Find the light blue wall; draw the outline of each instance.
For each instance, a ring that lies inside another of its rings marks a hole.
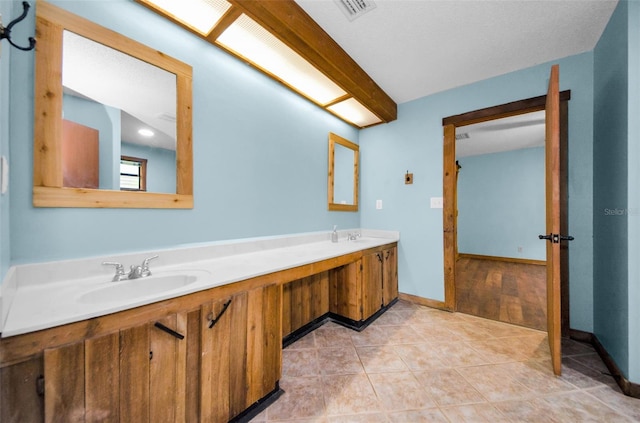
[[[13,53],[10,49],[7,40],[1,41],[2,47],[0,58],[0,156],[4,156],[9,160],[9,122],[10,124],[9,112],[10,96],[8,96],[10,84],[10,58]],[[9,205],[10,191],[5,194],[0,194],[0,284],[9,267],[10,263],[10,232]],[[9,2],[0,1],[0,14],[4,17],[13,16],[13,3]]]
[[[332,132],[358,143],[358,131],[244,64],[133,2],[122,0],[52,1],[57,5],[173,56],[193,67],[194,210],[58,209],[37,209],[31,205],[33,139],[33,54],[13,54],[11,65],[12,124],[11,143],[13,166],[11,189],[11,246],[12,264],[169,247],[178,244],[324,230],[330,231],[334,223],[340,228],[359,227],[359,213],[331,212],[327,211],[327,169],[328,133]],[[31,13],[23,27],[33,33],[34,19]]]
[[[123,155],[147,159],[147,191],[151,192],[172,193],[176,193],[176,151],[158,148],[147,147],[135,144],[122,142],[121,147],[121,154]]]
[[[628,73],[627,11],[628,5],[625,1],[619,3],[595,50],[594,71],[594,155],[597,159],[594,164],[594,332],[625,375],[628,374],[628,253],[627,238],[628,228],[626,211],[628,207],[627,195],[628,91],[627,77]]]
[[[500,104],[546,94],[551,63],[545,63],[537,66],[432,95],[399,105],[398,120],[386,125],[371,127],[360,132],[360,140],[362,161],[361,227],[401,230],[399,250],[399,280],[401,292],[438,300],[444,300],[442,209],[430,209],[429,198],[442,196],[442,118]],[[593,152],[593,52],[588,52],[556,61],[560,66],[560,90],[572,90],[569,111],[569,232],[577,238],[570,246],[570,273],[571,327],[589,332],[593,331],[593,246],[592,241],[593,219],[592,174]],[[414,173],[414,185],[404,185],[403,177],[407,170]],[[383,199],[384,209],[375,210],[375,199]]]
[[[458,158],[461,168],[458,175],[458,252],[462,253],[537,260],[546,260],[546,245],[538,239],[538,234],[545,234],[545,148],[539,147],[505,152]]]
[[[640,114],[640,88],[640,2],[630,2],[629,6],[629,53],[628,62],[629,70],[628,77],[629,93],[634,93],[628,97],[629,108],[628,137],[629,142],[627,154],[628,168],[628,204],[630,212],[628,218],[628,250],[629,254],[628,269],[628,283],[629,287],[628,304],[629,315],[628,319],[629,329],[629,361],[628,378],[640,385],[640,260],[636,259],[640,256],[640,188],[640,119],[637,118]]]
[[[65,94],[63,102],[63,118],[90,127],[99,131],[99,188],[104,189],[119,189],[119,178],[121,119],[121,114],[120,110],[92,101]]]

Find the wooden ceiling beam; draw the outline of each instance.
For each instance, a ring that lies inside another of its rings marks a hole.
[[[349,55],[293,0],[262,1],[256,0],[227,0],[232,4],[240,9],[322,72],[385,122],[389,122],[397,119],[397,105]]]

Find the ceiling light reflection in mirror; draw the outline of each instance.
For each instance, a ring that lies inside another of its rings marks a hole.
[[[162,144],[153,146],[172,150],[176,150],[176,78],[174,74],[111,48],[65,30],[63,34],[63,72],[62,81],[65,88],[97,102],[123,111],[138,120],[164,133]]]
[[[142,2],[163,10],[174,19],[189,27],[204,36],[206,36],[210,33],[217,22],[231,6],[227,1],[223,0],[141,0]]]
[[[326,104],[347,94],[346,92],[282,42],[246,15],[242,15],[218,37],[217,43],[235,54],[245,58],[256,66],[273,75],[294,89],[322,105]]]

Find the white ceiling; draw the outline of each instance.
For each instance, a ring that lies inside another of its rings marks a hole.
[[[537,147],[543,147],[545,142],[545,111],[539,111],[480,123],[456,128],[456,158],[509,151],[514,150]],[[466,134],[467,138],[462,135]]]
[[[375,8],[350,22],[334,0],[297,0],[295,1],[358,63],[396,103],[402,103],[431,94],[568,56],[592,50],[603,31],[616,5],[616,0],[375,0]]]

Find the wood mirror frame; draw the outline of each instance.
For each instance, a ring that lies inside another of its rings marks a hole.
[[[352,142],[333,133],[329,133],[329,149],[328,158],[329,162],[328,167],[328,210],[333,211],[358,211],[358,196],[359,154],[359,146]],[[352,204],[345,204],[335,203],[334,195],[335,193],[335,150],[336,144],[337,144],[354,151],[353,172],[353,200]]]
[[[38,1],[36,8],[36,38],[34,104],[35,115],[34,126],[33,205],[37,207],[131,208],[193,208],[192,108],[192,68],[186,64],[113,31],[45,2]],[[67,30],[151,64],[176,75],[177,91],[176,136],[176,194],[64,187],[62,168],[62,115],[63,97],[62,74],[62,44],[63,30]]]

